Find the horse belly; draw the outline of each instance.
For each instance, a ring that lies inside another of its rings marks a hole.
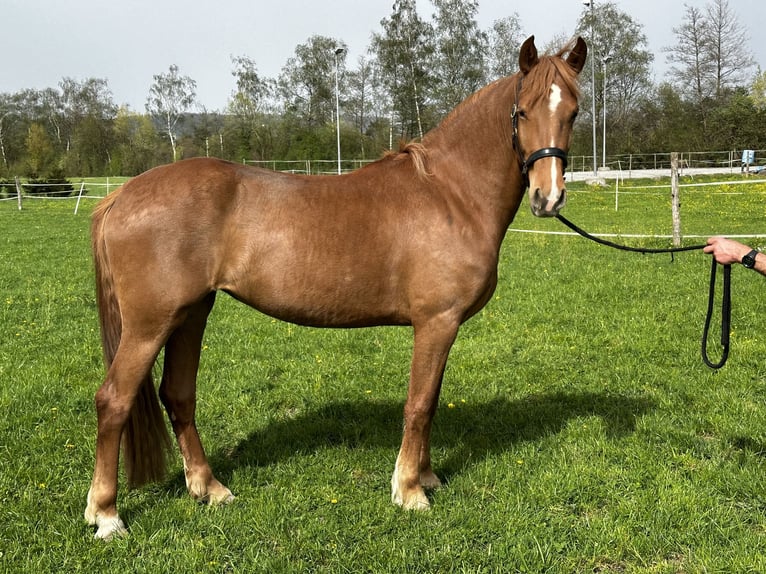
[[[390,267],[379,260],[358,254],[357,258],[345,257],[336,260],[320,249],[312,255],[298,250],[284,250],[276,249],[239,263],[237,271],[227,273],[227,280],[218,287],[241,301],[273,317],[298,324],[319,327],[354,327],[409,324],[406,296],[400,289],[396,272],[390,272]]]

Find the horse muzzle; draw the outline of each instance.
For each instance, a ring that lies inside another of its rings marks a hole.
[[[555,194],[552,189],[546,197],[540,188],[535,188],[534,191],[530,189],[530,205],[532,213],[537,217],[555,217],[566,203],[566,189],[562,189]]]
[[[523,163],[522,172],[528,178],[530,205],[533,214],[538,217],[555,217],[566,202],[566,191],[564,181],[564,175],[567,165],[567,152],[559,148],[550,147],[540,149],[532,153]],[[535,171],[537,175],[545,180],[546,174],[551,178],[544,186],[539,184],[539,178],[531,176],[530,171],[535,163],[544,159],[549,160],[538,164]],[[549,171],[543,168],[550,166]],[[547,192],[542,191],[547,186]],[[555,160],[559,159],[560,164]]]

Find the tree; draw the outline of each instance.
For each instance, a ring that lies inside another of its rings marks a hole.
[[[595,78],[596,94],[591,93],[591,66],[586,66],[581,76],[583,91],[581,110],[590,110],[590,99],[596,97],[596,123],[599,124],[605,106],[609,111],[607,119],[611,129],[607,130],[609,134],[619,134],[619,145],[609,146],[616,151],[634,151],[631,136],[634,125],[630,120],[635,117],[636,108],[652,87],[650,73],[653,56],[647,47],[647,39],[641,26],[628,14],[619,10],[612,2],[596,4],[593,12],[585,10],[578,23],[577,33],[589,37],[591,28],[594,34],[588,44],[588,58],[595,58]],[[606,78],[604,62],[609,57]],[[604,102],[604,84],[606,80],[606,102]],[[591,114],[580,114],[586,117]],[[592,126],[589,120],[586,125]]]
[[[2,167],[6,173],[9,167],[8,156],[8,136],[9,126],[14,118],[18,117],[19,113],[16,98],[3,92],[0,96],[0,157],[2,160]]]
[[[766,114],[756,108],[753,101],[748,95],[745,88],[732,89],[724,98],[719,99],[719,104],[711,111],[708,121],[709,145],[716,145],[715,149],[759,149],[766,141]],[[741,119],[747,117],[747,122]]]
[[[433,96],[439,115],[445,115],[455,107],[469,95],[485,84],[487,75],[486,71],[487,35],[479,29],[476,17],[478,10],[478,0],[431,0],[437,11],[434,15],[435,25],[434,91]]]
[[[47,174],[53,166],[55,155],[55,151],[48,135],[44,127],[37,123],[34,123],[30,126],[26,140],[26,151],[27,175],[32,178],[36,178]]]
[[[664,82],[640,101],[631,121],[634,126],[632,130],[635,144],[634,151],[702,150],[706,149],[703,124],[700,120],[698,106],[682,98],[680,93],[668,82]]]
[[[701,10],[694,6],[685,5],[686,10],[684,16],[682,25],[672,28],[678,42],[673,46],[662,48],[667,54],[667,61],[673,64],[670,69],[673,79],[672,84],[682,92],[693,96],[697,102],[710,95],[711,90],[709,84],[713,66],[708,56],[706,21]]]
[[[180,76],[178,66],[171,65],[167,74],[153,75],[154,82],[150,88],[150,92],[146,102],[146,110],[157,121],[162,123],[171,145],[173,162],[177,160],[177,143],[176,129],[179,121],[194,102],[196,97],[196,82],[187,76]]]
[[[732,87],[744,81],[744,72],[751,68],[754,62],[752,54],[747,48],[748,38],[745,29],[740,25],[734,12],[729,6],[728,0],[713,0],[707,7],[707,23],[708,43],[713,61],[715,88],[715,94],[719,98],[725,88]]]
[[[756,108],[760,110],[766,110],[766,72],[761,71],[760,67],[759,67],[750,88],[750,96]]]
[[[746,32],[738,22],[735,14],[730,8],[727,0],[714,0],[706,6],[704,12],[696,7],[685,5],[684,23],[673,29],[677,41],[675,45],[664,48],[669,63],[674,64],[671,68],[672,82],[677,89],[699,103],[709,97],[720,97],[725,89],[743,81],[743,73],[753,65],[752,55],[747,46],[748,41]]]
[[[488,79],[496,79],[514,74],[518,68],[519,51],[524,39],[524,35],[519,15],[515,11],[513,15],[494,21],[488,35]]]
[[[81,82],[65,76],[59,84],[61,97],[57,100],[51,93],[47,96],[52,103],[51,110],[51,121],[56,127],[57,138],[64,147],[62,165],[66,166],[67,172],[83,176],[96,175],[104,172],[109,159],[109,150],[111,143],[112,125],[117,109],[112,100],[112,95],[106,79],[90,78]]]
[[[236,79],[237,90],[232,94],[228,107],[232,118],[229,122],[229,131],[233,133],[238,157],[251,157],[255,149],[259,150],[258,156],[262,158],[264,154],[264,147],[263,136],[259,132],[259,128],[263,121],[263,115],[271,89],[269,82],[259,76],[255,62],[246,56],[232,57],[234,68],[232,74]]]
[[[114,124],[114,130],[115,148],[113,154],[110,173],[114,175],[136,175],[153,167],[157,162],[158,135],[150,117],[145,114],[137,114],[124,107],[118,111]]]
[[[365,136],[369,126],[378,119],[375,109],[375,103],[378,92],[379,85],[374,64],[364,56],[360,56],[357,62],[357,67],[347,74],[346,85],[346,95],[344,108],[348,117],[352,120],[358,135],[360,158],[367,158],[366,141]]]
[[[86,119],[105,122],[114,119],[117,109],[113,102],[107,79],[90,78],[81,82],[65,76],[59,84],[60,90],[60,104],[59,108],[62,119],[62,123],[65,127],[64,141],[67,153],[72,147],[72,139],[80,123]],[[55,101],[54,95],[49,95],[50,101]],[[57,132],[61,138],[60,127]]]
[[[290,58],[283,68],[278,81],[278,88],[287,112],[295,115],[309,126],[317,126],[331,123],[335,113],[335,59],[338,58],[338,66],[341,73],[345,65],[346,50],[336,55],[336,50],[344,47],[344,43],[336,39],[322,36],[312,36],[307,42],[296,47],[294,56]]]
[[[400,120],[400,138],[423,137],[424,131],[423,113],[426,105],[426,95],[432,79],[429,73],[433,51],[433,29],[431,25],[423,21],[417,13],[415,0],[395,0],[391,16],[381,21],[382,33],[373,34],[371,50],[375,55],[378,61],[391,104],[391,124],[394,125],[393,114]]]

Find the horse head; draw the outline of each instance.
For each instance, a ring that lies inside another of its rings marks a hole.
[[[513,135],[513,145],[527,183],[531,209],[534,215],[542,217],[555,216],[566,202],[565,173],[568,152],[573,126],[578,110],[578,94],[577,77],[583,68],[588,50],[583,39],[578,37],[573,47],[564,49],[556,55],[539,57],[533,35],[522,44],[519,59],[520,72],[517,76],[515,99],[512,113]]]

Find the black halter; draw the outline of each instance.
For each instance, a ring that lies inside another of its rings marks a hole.
[[[565,171],[568,164],[568,153],[561,148],[553,147],[542,148],[532,153],[525,159],[523,150],[521,148],[518,137],[518,108],[519,96],[521,91],[523,78],[523,73],[520,73],[516,89],[516,95],[511,114],[512,124],[512,143],[520,164],[522,175],[527,179],[528,170],[536,161],[545,157],[555,157],[561,159],[563,166],[563,171]]]

